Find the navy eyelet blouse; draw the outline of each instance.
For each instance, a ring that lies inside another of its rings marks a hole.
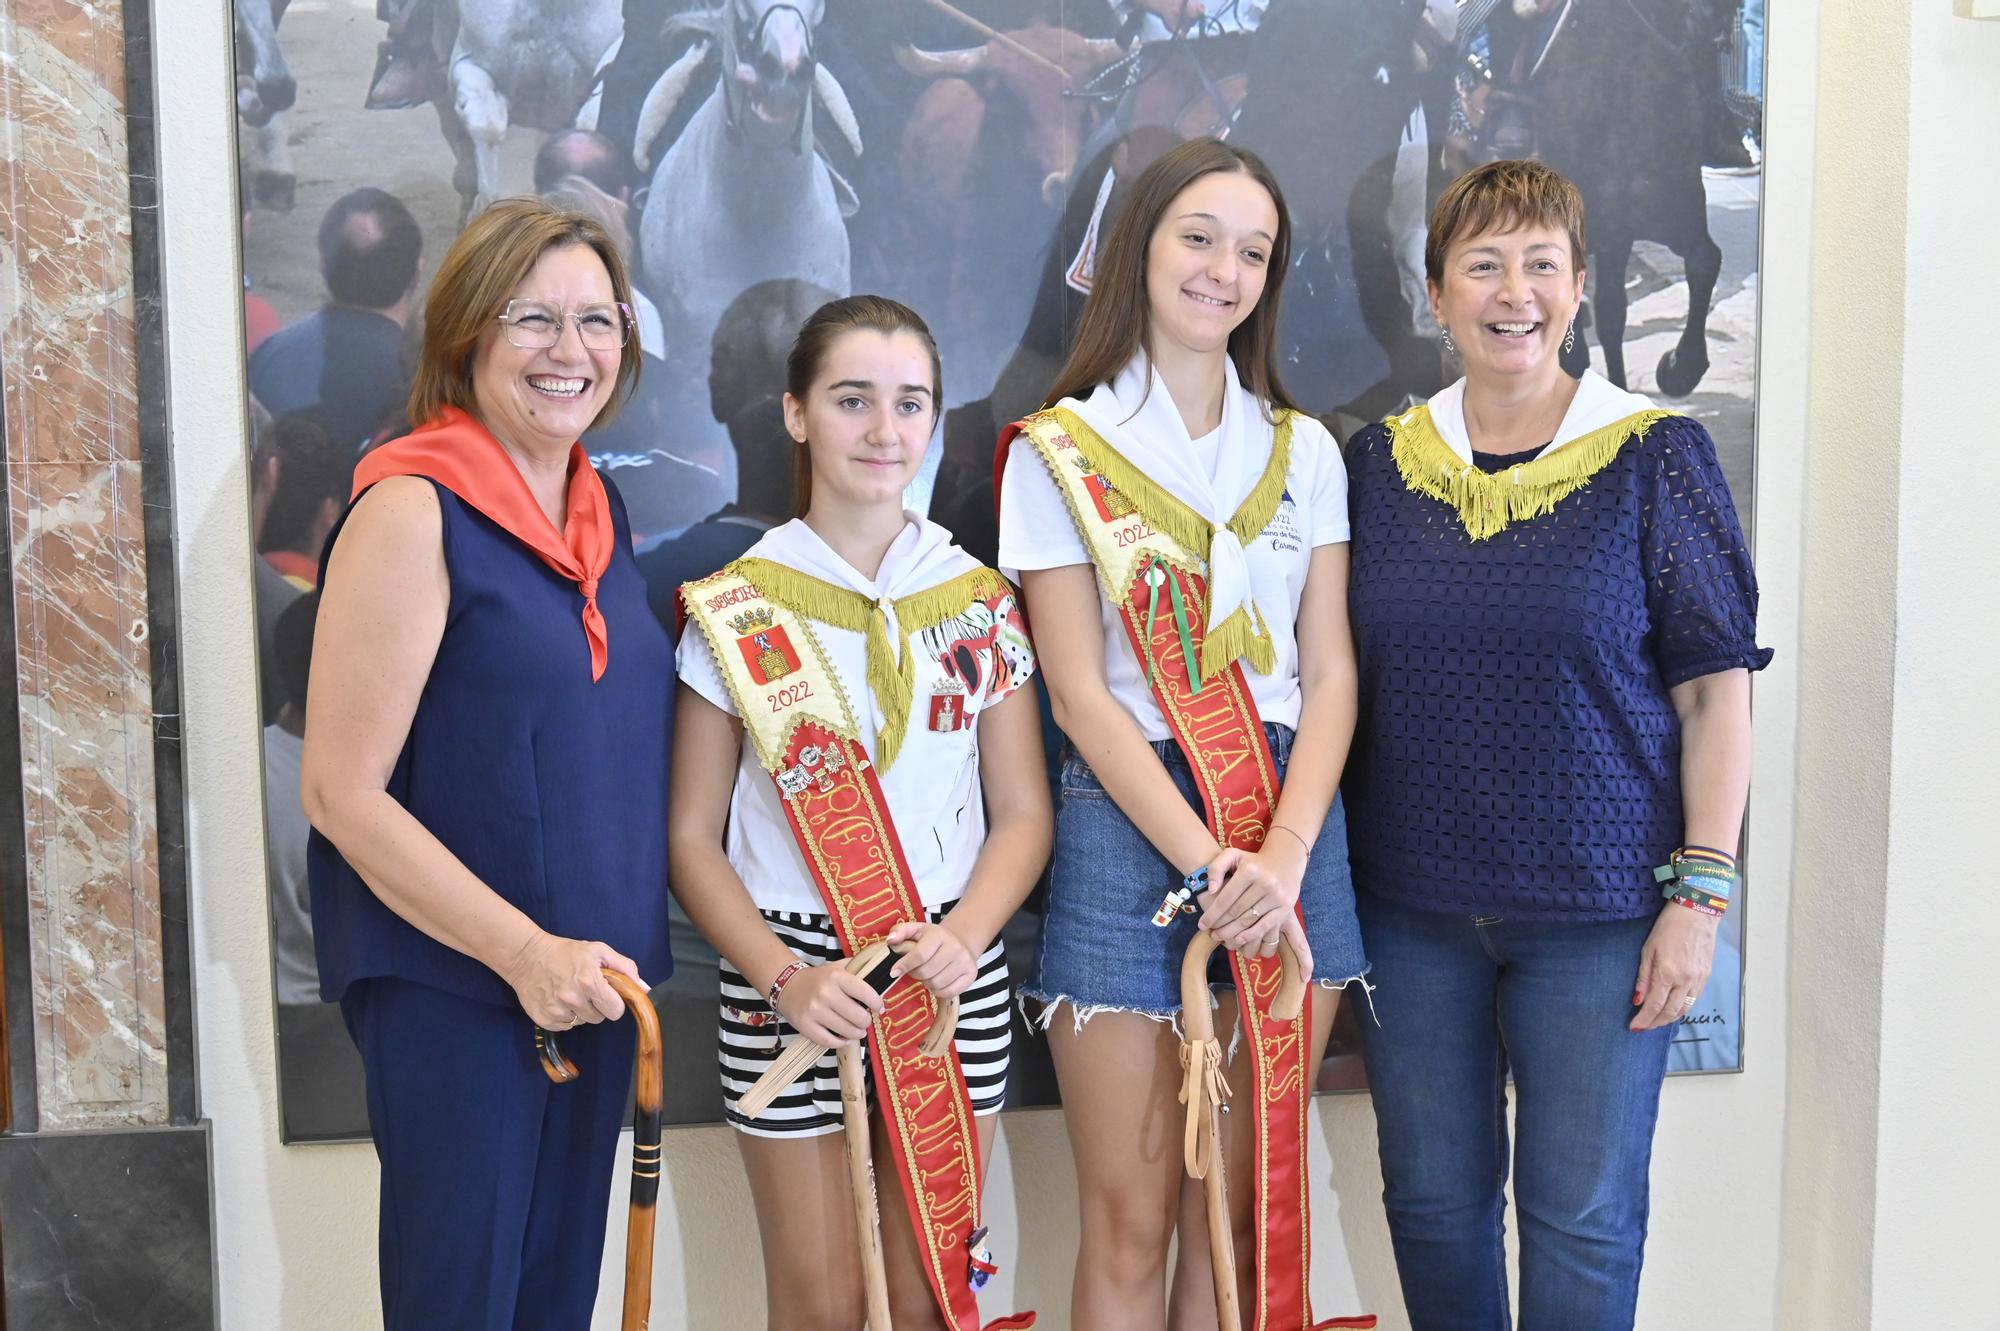
[[[1360,717],[1343,787],[1356,888],[1414,908],[1525,919],[1586,921],[1643,918],[1661,905],[1650,871],[1682,843],[1680,727],[1668,690],[1684,681],[1732,668],[1762,669],[1772,655],[1754,641],[1758,593],[1750,556],[1708,433],[1689,417],[1663,418],[1551,511],[1474,543],[1450,505],[1408,489],[1394,464],[1388,428],[1371,425],[1350,443],[1351,616],[1359,667]],[[1475,457],[1489,471],[1522,459]]]

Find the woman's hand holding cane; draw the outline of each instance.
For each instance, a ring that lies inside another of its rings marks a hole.
[[[561,937],[537,929],[521,946],[501,976],[512,987],[523,1009],[539,1028],[555,1031],[622,1018],[627,1006],[605,977],[604,970],[619,972],[644,987],[635,962],[602,942]]]

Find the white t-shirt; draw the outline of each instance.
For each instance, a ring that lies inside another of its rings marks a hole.
[[[1346,472],[1338,446],[1319,420],[1295,413],[1285,491],[1269,524],[1244,547],[1254,601],[1263,614],[1275,648],[1274,670],[1267,676],[1242,663],[1261,719],[1296,727],[1301,708],[1295,625],[1312,549],[1349,540]],[[1010,574],[1089,563],[1089,555],[1060,491],[1031,442],[1017,435],[1004,468],[999,524],[999,565]],[[1116,610],[1099,595],[1108,687],[1151,741],[1171,739],[1171,732],[1146,681],[1145,672]],[[1198,450],[1220,431],[1193,442]],[[1214,471],[1213,459],[1200,457],[1205,470]]]
[[[907,731],[892,768],[877,772],[922,903],[929,909],[949,905],[962,895],[987,832],[978,759],[978,715],[1025,684],[1036,669],[1032,646],[1012,594],[1003,594],[939,625],[910,635],[916,671]],[[726,855],[760,910],[826,914],[826,908],[785,815],[776,785],[745,741],[739,759],[725,840]],[[855,711],[863,747],[873,759],[882,713],[867,684],[865,634],[810,622]],[[701,630],[691,623],[680,639],[677,658],[680,681],[731,716],[738,715]],[[963,686],[962,706],[971,723],[945,731],[931,728],[931,699],[948,679]],[[908,552],[918,527],[913,524],[890,550],[877,581],[865,579],[849,565],[841,581],[859,590],[891,583],[891,562]],[[748,553],[775,559],[765,539]],[[804,527],[795,521],[779,532]],[[822,559],[839,559],[824,549]]]

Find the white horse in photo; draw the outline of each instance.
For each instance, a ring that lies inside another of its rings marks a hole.
[[[598,71],[615,53],[624,33],[621,0],[440,0],[435,32],[444,86],[431,97],[457,163],[452,180],[461,197],[461,222],[509,191],[501,180],[501,145],[513,124],[550,132],[572,127],[591,96]]]
[[[699,34],[696,43],[660,77],[642,106],[633,154],[643,171],[653,140],[714,56],[720,60],[715,86],[659,161],[639,230],[644,268],[668,331],[667,361],[676,384],[690,390],[708,375],[712,336],[722,313],[741,292],[766,279],[799,279],[845,295],[850,289],[850,248],[844,218],[854,210],[854,194],[815,149],[814,101],[853,152],[860,153],[859,131],[845,93],[815,57],[814,34],[824,12],[824,0],[725,0],[722,5],[670,18],[667,31]]]

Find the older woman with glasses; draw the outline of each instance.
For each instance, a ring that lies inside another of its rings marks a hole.
[[[586,1328],[595,1297],[616,1139],[630,1082],[633,1042],[608,1023],[624,1013],[601,968],[657,983],[670,972],[664,822],[674,671],[669,641],[648,608],[621,499],[576,443],[628,396],[639,366],[627,277],[616,249],[597,222],[535,200],[505,200],[474,219],[446,254],[428,297],[421,359],[407,406],[415,431],[366,455],[356,473],[353,503],[328,540],[308,703],[301,795],[312,824],[310,883],[322,997],[339,1004],[365,1064],[371,1130],[381,1164],[380,1263],[387,1328]],[[535,1027],[573,1031],[564,1045],[587,1075],[555,1086],[537,1066]]]

